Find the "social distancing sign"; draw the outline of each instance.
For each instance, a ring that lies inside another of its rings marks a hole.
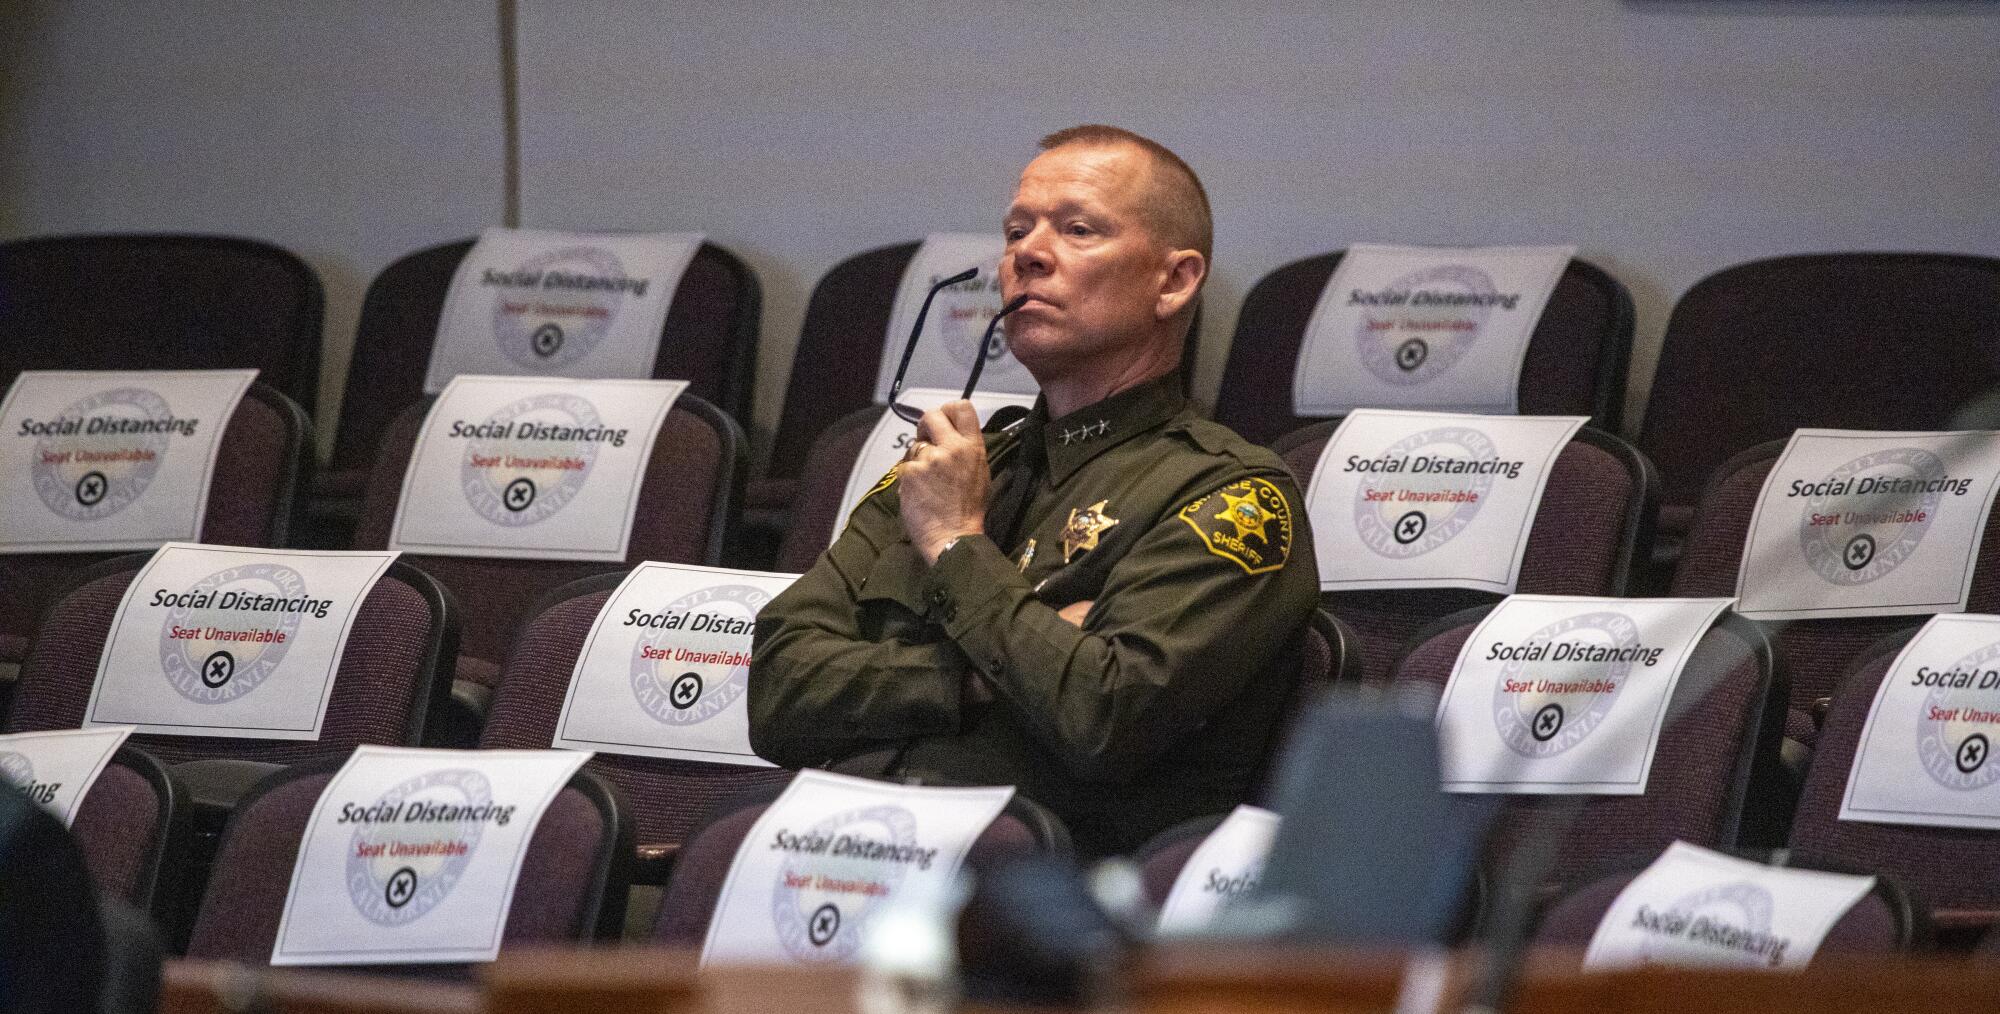
[[[954,788],[901,785],[807,770],[800,773],[754,824],[734,858],[712,916],[701,956],[704,963],[851,964],[880,914],[894,906],[936,897],[951,885],[971,846],[1011,800],[1013,788]]]
[[[762,606],[797,579],[797,575],[648,562],[636,567],[606,601],[583,644],[557,725],[552,746],[711,763],[770,767],[750,746],[746,700],[755,618]]]
[[[1729,604],[1729,599],[1626,599],[1515,595],[1491,609],[1464,643],[1437,709],[1442,783],[1448,792],[1543,794],[1643,794],[1663,726],[1669,715],[1673,692],[1695,646]]]
[[[2000,764],[1992,759],[1993,748],[2000,743],[2000,616],[1949,614],[1934,616],[1900,652],[1877,687],[1850,768],[1839,816],[1841,820],[2000,830]]]
[[[915,437],[916,427],[884,408],[879,420],[866,439],[850,471],[832,535],[837,540],[853,510],[904,457]],[[971,399],[982,427],[999,408],[1010,406],[1030,407],[1036,401],[1034,395],[975,392]],[[957,399],[961,391],[928,388],[906,389],[898,399],[905,404],[926,411]]]
[[[1759,620],[1884,616],[1957,611],[1965,608],[1986,520],[2000,482],[2000,432],[1877,432],[1803,429],[1795,433],[1765,480],[1745,543],[1738,579],[1739,612]]]
[[[1555,286],[1574,254],[1575,247],[1435,248],[1357,244],[1343,254],[1309,320],[1295,369],[1293,399],[1297,415],[1338,417],[1359,408],[1405,408],[1495,414],[1514,414],[1527,344]]]
[[[241,493],[212,484],[222,434],[257,370],[119,372],[29,371],[19,374],[0,406],[0,517],[0,553],[97,552],[152,549],[172,540],[199,540],[210,497],[229,499]]]
[[[652,376],[666,317],[684,272],[705,240],[699,233],[589,233],[495,228],[484,231],[459,265],[448,290],[425,381],[425,392],[435,394],[461,373],[637,379]]]
[[[1240,804],[1193,852],[1182,869],[1161,909],[1157,928],[1162,934],[1197,933],[1209,927],[1218,914],[1250,894],[1256,887],[1282,819],[1276,813],[1257,807]]]
[[[1601,969],[1658,964],[1769,969],[1799,969],[1809,962],[1835,924],[1874,887],[1874,878],[1768,866],[1727,856],[1683,842],[1675,842],[1646,870],[1624,888],[1600,922],[1585,953],[1584,967]]]
[[[898,289],[886,333],[874,399],[885,404],[910,334],[930,287],[969,268],[978,268],[977,277],[942,289],[934,299],[905,378],[905,386],[962,389],[979,355],[988,323],[1004,307],[998,269],[1005,243],[998,233],[934,233],[923,242],[907,266]],[[1010,351],[1003,324],[985,353],[987,361],[979,385],[986,391],[1033,396],[1039,386]]]
[[[394,552],[271,550],[175,543],[162,548],[138,572],[122,598],[100,659],[84,722],[86,726],[129,725],[153,734],[316,740],[360,604],[398,555]]]
[[[92,729],[55,731],[0,735],[0,780],[6,780],[69,827],[74,821],[78,808],[117,750],[134,730],[129,726]]]
[[[390,547],[430,555],[624,562],[647,469],[661,425],[688,382],[461,376],[452,381],[429,410],[407,467],[390,537]]]
[[[466,751],[360,746],[323,790],[307,823],[294,867],[271,960],[272,965],[319,965],[490,961],[496,958],[529,843],[551,802],[591,755],[574,751],[488,750]]]
[[[1329,438],[1316,465],[1307,494],[1307,508],[1313,528],[1322,591],[1454,587],[1508,594],[1515,589],[1525,548],[1556,458],[1585,421],[1583,417],[1478,416],[1362,409],[1347,416]]]

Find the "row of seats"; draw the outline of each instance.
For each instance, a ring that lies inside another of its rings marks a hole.
[[[1703,636],[1676,686],[1647,787],[1641,795],[1570,797],[1507,796],[1484,854],[1488,869],[1504,869],[1521,841],[1558,831],[1564,857],[1545,885],[1545,895],[1600,891],[1602,878],[1628,877],[1676,839],[1722,850],[1761,844],[1784,846],[1793,866],[1879,874],[1886,911],[1916,913],[1892,924],[1982,932],[2000,920],[2000,862],[1984,832],[1837,820],[1849,770],[1875,690],[1913,626],[1863,652],[1833,694],[1804,790],[1794,803],[1776,794],[1788,688],[1762,626],[1730,615]],[[436,741],[434,709],[450,676],[453,616],[436,583],[415,566],[400,562],[367,598],[340,669],[319,742],[134,735],[86,798],[72,828],[102,889],[153,913],[191,955],[261,961],[269,954],[289,875],[311,805],[348,752],[361,743],[412,745]],[[510,944],[616,935],[630,883],[664,885],[654,939],[698,945],[734,854],[756,818],[789,778],[790,772],[600,753],[578,774],[534,836],[507,937]],[[497,682],[493,713],[475,745],[485,749],[547,748],[577,659],[617,574],[572,583],[552,596],[528,622]],[[84,575],[57,600],[20,670],[21,694],[7,732],[76,728],[120,597],[144,560],[132,556]],[[1322,613],[1285,664],[1302,691],[1355,683],[1432,708],[1465,641],[1491,605],[1449,614],[1397,648],[1395,662],[1379,677],[1364,676],[1353,662],[1354,635]],[[973,867],[1029,852],[1067,853],[1067,834],[1053,815],[1021,797],[973,850]],[[1135,856],[1156,904],[1219,815],[1165,832]],[[1782,806],[1789,812],[1782,838],[1756,843],[1757,811]]]
[[[1992,416],[1986,394],[2000,382],[2000,360],[1991,350],[2000,328],[2000,259],[1958,255],[1852,253],[1779,257],[1725,268],[1695,284],[1677,301],[1665,335],[1638,444],[1661,470],[1661,526],[1671,536],[1685,530],[1705,483],[1729,453],[1810,425],[1871,429],[1938,429]],[[253,241],[188,235],[19,239],[0,246],[0,332],[22,337],[0,349],[0,386],[24,368],[259,368],[264,382],[305,405],[316,399],[321,337],[321,286],[309,267],[288,251]],[[919,244],[909,242],[864,252],[835,265],[816,285],[806,311],[767,468],[746,490],[752,513],[778,526],[821,432],[870,402],[897,287]],[[473,244],[464,240],[419,250],[387,266],[367,288],[340,410],[332,458],[312,489],[325,524],[344,524],[397,414],[422,399],[421,384],[452,274]],[[1601,430],[1620,431],[1634,321],[1627,287],[1600,268],[1578,258],[1562,274],[1527,346],[1518,397],[1524,414],[1587,414]],[[664,325],[654,375],[689,380],[689,390],[741,425],[749,422],[761,307],[760,283],[738,256],[707,242],[685,272]],[[1260,279],[1245,297],[1226,359],[1214,415],[1255,442],[1268,442],[1311,421],[1290,411],[1291,377],[1307,322],[1342,253],[1332,252],[1289,263]]]
[[[1656,472],[1644,454],[1614,435],[1586,426],[1558,457],[1523,553],[1517,591],[1536,594],[1616,596],[1657,592],[1692,597],[1732,595],[1758,491],[1784,444],[1777,440],[1738,454],[1723,466],[1694,515],[1682,557],[1669,578],[1648,577],[1646,565],[1660,507]],[[625,566],[651,561],[708,565],[722,563],[744,456],[741,434],[720,411],[697,397],[683,396],[663,424],[643,481]],[[567,582],[621,570],[611,563],[411,555],[458,602],[457,694],[440,707],[460,743],[476,738],[480,716],[489,708],[499,669],[537,600]],[[280,393],[255,384],[225,431],[208,505],[203,540],[221,545],[286,546],[301,477],[311,468],[302,415]],[[1817,737],[1817,717],[1845,668],[1871,643],[1908,621],[1892,618],[1806,620],[1767,625],[1792,687],[1783,718],[1786,735],[1801,749]],[[1366,681],[1378,681],[1390,670],[1397,646],[1442,616],[1495,599],[1491,593],[1448,589],[1327,593],[1322,604],[1351,629],[1353,663]],[[795,520],[776,553],[775,570],[795,573],[809,568],[835,532],[837,510],[849,470],[880,410],[864,408],[823,433],[794,495]],[[102,557],[79,554],[0,555],[0,662],[17,662],[56,585]],[[367,483],[353,549],[384,549],[425,405],[408,407],[386,430]],[[1326,421],[1283,436],[1273,444],[1305,487],[1334,424]],[[1988,524],[1967,607],[1974,611],[2000,611],[2000,545]]]

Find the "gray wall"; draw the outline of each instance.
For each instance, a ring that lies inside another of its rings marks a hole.
[[[1638,406],[1672,299],[1706,272],[1742,259],[1813,249],[1922,249],[2000,254],[2000,4],[1612,0],[1374,3],[925,4],[916,2],[704,5],[522,1],[523,224],[540,227],[698,229],[748,259],[765,285],[757,435],[774,424],[802,309],[814,279],[843,256],[938,229],[993,229],[1036,135],[1080,121],[1113,121],[1155,136],[1178,150],[1206,177],[1219,226],[1197,390],[1212,393],[1243,291],[1285,261],[1358,241],[1575,244],[1632,288],[1640,312],[1633,401]],[[326,405],[338,394],[360,293],[371,273],[411,248],[472,233],[500,215],[500,121],[492,2],[281,4],[286,13],[222,3],[135,9],[101,2],[0,7],[0,234],[177,228],[246,234],[296,248],[324,274],[329,296]]]

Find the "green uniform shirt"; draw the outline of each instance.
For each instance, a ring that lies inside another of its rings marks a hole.
[[[1065,819],[1085,855],[1125,850],[1182,819],[1225,811],[1252,792],[1297,674],[1265,671],[1317,606],[1317,574],[1300,494],[1278,457],[1195,413],[1172,373],[1053,421],[1040,404],[1026,419],[986,435],[995,504],[1007,504],[1024,468],[1033,467],[1012,539],[989,513],[988,535],[961,538],[929,567],[902,531],[894,469],[855,507],[845,530],[811,570],[759,611],[749,683],[750,735],[758,754],[784,765],[963,784],[1012,784]],[[1092,599],[1080,630],[1057,614],[1058,608]]]

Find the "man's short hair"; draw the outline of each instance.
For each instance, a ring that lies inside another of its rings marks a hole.
[[[1212,216],[1205,189],[1193,169],[1174,152],[1158,142],[1123,128],[1099,124],[1085,124],[1054,132],[1041,139],[1039,147],[1045,151],[1072,144],[1106,145],[1129,144],[1144,150],[1152,162],[1152,197],[1146,209],[1153,227],[1162,239],[1177,249],[1196,249],[1203,255],[1204,260],[1212,262]]]

